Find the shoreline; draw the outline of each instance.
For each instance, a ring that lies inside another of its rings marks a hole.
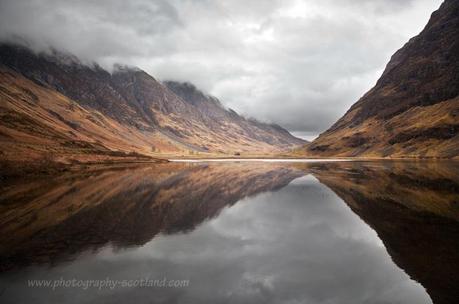
[[[342,162],[389,162],[393,161],[402,162],[459,162],[458,158],[392,158],[360,157],[308,158],[282,157],[213,157],[201,158],[171,157],[164,156],[161,158],[157,157],[149,159],[142,158],[122,159],[109,159],[101,161],[74,162],[68,163],[49,161],[51,162],[29,161],[10,161],[0,160],[0,183],[6,179],[24,176],[48,174],[59,174],[60,172],[84,170],[89,168],[126,166],[133,165],[156,165],[170,162],[175,163],[251,163],[309,163]]]
[[[337,158],[317,158],[313,159],[305,158],[205,158],[199,159],[201,158],[191,159],[186,158],[182,159],[168,159],[169,162],[190,162],[194,163],[205,162],[291,162],[289,163],[296,162],[336,162],[355,161],[355,159],[346,158],[341,159]]]
[[[369,162],[374,161],[423,161],[421,162],[430,161],[459,161],[459,159],[455,158],[436,158],[430,157],[426,158],[404,157],[394,158],[372,157],[326,157],[320,158],[316,157],[312,158],[283,157],[243,157],[239,158],[233,157],[216,157],[198,158],[176,157],[169,157],[171,158],[166,158],[168,162],[238,162],[311,162],[344,162],[367,161]]]

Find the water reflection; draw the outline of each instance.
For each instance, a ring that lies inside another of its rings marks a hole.
[[[0,277],[4,290],[0,298],[5,303],[34,301],[46,303],[58,300],[69,303],[104,302],[203,303],[249,302],[364,303],[430,303],[429,295],[435,303],[452,303],[458,298],[456,273],[458,269],[459,195],[459,169],[456,164],[396,162],[373,163],[354,163],[271,164],[167,164],[67,173],[53,179],[24,181],[4,188],[0,197],[0,264],[4,272]],[[117,279],[159,278],[190,279],[190,287],[178,289],[158,288],[122,288],[98,290],[64,289],[54,290],[27,288],[27,279],[58,279],[62,277],[85,279]]]
[[[455,303],[459,298],[459,250],[459,163],[421,163],[387,162],[380,164],[329,166],[327,170],[314,171],[315,176],[336,193],[350,206],[353,211],[377,232],[395,263],[426,288],[434,303]]]
[[[43,262],[55,263],[69,258],[83,250],[96,249],[108,243],[121,247],[145,244],[160,232],[169,233],[190,231],[205,220],[216,216],[223,207],[233,204],[244,197],[265,191],[282,188],[295,178],[303,174],[294,168],[284,168],[277,166],[244,166],[240,165],[216,166],[177,164],[162,164],[164,165],[121,168],[114,170],[101,170],[65,174],[54,179],[39,179],[8,187],[3,193],[0,200],[2,206],[0,224],[2,235],[0,251],[2,269]]]

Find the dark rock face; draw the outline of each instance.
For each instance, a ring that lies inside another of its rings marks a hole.
[[[393,144],[406,142],[412,139],[422,138],[449,139],[455,137],[459,131],[459,125],[443,125],[445,126],[440,126],[432,128],[427,129],[419,130],[409,133],[399,133],[390,140],[388,141],[392,146]]]
[[[179,151],[217,152],[231,154],[236,150],[240,150],[253,153],[258,152],[265,153],[289,150],[306,142],[296,138],[283,128],[246,119],[231,110],[225,109],[216,98],[206,95],[190,84],[183,84],[171,82],[161,83],[145,72],[139,69],[118,66],[112,74],[97,65],[87,66],[74,57],[57,52],[50,54],[37,54],[22,46],[6,44],[1,44],[0,49],[0,66],[12,73],[17,73],[43,87],[60,93],[87,109],[97,111],[123,125],[134,128],[140,132],[155,132],[166,141],[178,147]]]
[[[310,151],[317,151],[316,146],[323,146],[330,143],[330,148],[324,154],[388,156],[381,152],[394,143],[401,143],[389,154],[397,156],[455,157],[459,155],[459,139],[456,131],[458,124],[452,113],[457,112],[459,89],[459,0],[446,0],[437,11],[433,13],[430,20],[424,30],[393,55],[382,76],[374,87],[350,108],[348,112],[310,146]],[[343,137],[351,137],[357,133],[372,140],[362,143],[369,146],[365,149],[359,149],[362,145],[347,145],[342,141]],[[445,129],[445,125],[452,128],[452,133]]]

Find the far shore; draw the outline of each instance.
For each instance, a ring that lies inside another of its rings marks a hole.
[[[0,184],[12,178],[20,178],[28,176],[47,175],[56,175],[64,172],[86,170],[98,170],[110,167],[120,167],[143,165],[152,165],[171,162],[194,163],[202,163],[211,162],[215,163],[232,162],[243,162],[247,163],[251,162],[278,163],[307,163],[330,162],[366,162],[389,161],[431,162],[442,161],[459,161],[459,159],[407,157],[393,158],[369,157],[307,157],[277,156],[218,156],[214,155],[205,157],[204,155],[196,157],[179,156],[169,155],[155,155],[154,157],[114,159],[101,160],[97,161],[73,161],[67,162],[49,161],[12,161],[0,160]]]
[[[250,156],[245,157],[243,156],[239,157],[225,156],[190,157],[184,156],[176,157],[178,156],[172,156],[170,157],[164,157],[170,162],[233,162],[237,161],[244,162],[333,162],[356,161],[458,161],[459,159],[438,158],[430,157],[393,157],[389,158],[379,157],[303,157],[261,156],[252,157]]]
[[[355,161],[355,159],[347,158],[193,158],[195,159],[187,158],[175,159],[168,159],[169,162],[338,162],[351,161]]]

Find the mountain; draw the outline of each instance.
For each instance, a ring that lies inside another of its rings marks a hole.
[[[433,13],[427,25],[419,35],[413,38],[401,49],[394,54],[377,84],[347,111],[348,112],[329,129],[318,137],[312,144],[305,148],[308,154],[319,156],[355,156],[378,157],[416,157],[459,158],[459,5],[459,0],[446,0],[437,11]]]
[[[279,153],[305,143],[281,127],[243,118],[234,111],[225,109],[217,99],[206,95],[191,85],[168,82],[164,84],[140,69],[119,66],[111,73],[96,65],[85,65],[73,56],[55,51],[48,53],[36,53],[23,46],[2,43],[0,47],[0,135],[2,160],[40,159],[47,155],[59,160],[95,160],[143,155],[149,156],[164,155],[184,155],[200,153],[216,155]]]

